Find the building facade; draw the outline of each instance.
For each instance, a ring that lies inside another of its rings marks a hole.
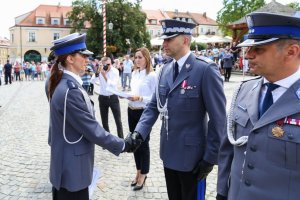
[[[194,37],[198,37],[200,35],[221,35],[221,31],[219,30],[217,22],[206,15],[206,13],[198,13],[184,12],[180,12],[177,10],[173,11],[153,10],[143,10],[147,17],[146,22],[146,26],[151,38],[159,37],[160,36],[162,32],[162,28],[160,22],[160,20],[167,19],[173,19],[194,23],[196,24],[196,28],[193,31],[193,35]]]
[[[0,37],[0,62],[1,64],[5,64],[9,58],[9,46],[10,44],[8,39],[6,38],[4,38]]]
[[[15,18],[15,25],[9,29],[10,33],[10,39],[9,58],[11,62],[18,60],[19,62],[28,61],[34,61],[36,62],[47,61],[50,54],[51,53],[50,48],[52,45],[52,41],[67,35],[71,33],[70,32],[72,27],[68,18],[66,14],[72,10],[72,6],[48,5],[40,5],[34,10],[30,12],[24,14]]]

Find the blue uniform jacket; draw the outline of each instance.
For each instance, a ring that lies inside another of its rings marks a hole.
[[[276,132],[274,128],[279,126],[277,121],[286,118],[300,120],[300,95],[298,94],[300,90],[300,79],[293,84],[258,120],[258,106],[263,79],[262,78],[248,81],[243,84],[237,96],[233,111],[232,119],[235,124],[235,131],[233,135],[237,138],[244,136],[248,136],[248,142],[242,146],[232,146],[227,137],[223,138],[220,153],[218,182],[217,193],[228,196],[228,200],[295,200],[300,198],[300,192],[299,188],[300,182],[300,126],[286,123],[280,125],[283,131],[282,136],[276,136]]]
[[[49,137],[49,144],[51,148],[50,175],[50,181],[55,188],[59,189],[62,187],[70,191],[77,191],[88,187],[91,183],[94,163],[94,144],[100,145],[112,153],[118,155],[121,153],[124,143],[122,139],[110,134],[103,129],[96,120],[94,114],[93,107],[90,101],[88,106],[82,93],[78,88],[78,87],[82,88],[74,78],[67,74],[63,74],[63,77],[57,86],[50,102],[50,114]],[[83,134],[83,138],[77,144],[68,144],[63,137],[63,120],[65,95],[68,88],[69,88],[66,104],[66,119],[65,130],[66,138],[70,141],[77,141]],[[70,89],[70,84],[66,82],[70,81],[75,84]]]
[[[140,132],[145,139],[149,133],[159,114],[157,107],[156,95],[158,95],[163,105],[168,97],[168,135],[166,130],[165,123],[162,124],[160,136],[160,156],[165,167],[171,169],[179,171],[191,171],[199,161],[203,159],[212,164],[217,164],[217,160],[220,142],[219,137],[225,133],[226,115],[225,105],[226,101],[223,88],[223,82],[217,67],[215,63],[205,58],[196,58],[194,54],[190,54],[174,83],[173,82],[173,62],[166,63],[161,70],[163,71],[158,86],[158,92],[153,95],[152,99],[145,110],[135,130]],[[183,94],[181,86],[184,80],[188,82]]]

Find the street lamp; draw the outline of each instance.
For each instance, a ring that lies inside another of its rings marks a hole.
[[[111,21],[108,25],[108,27],[110,31],[111,35],[110,36],[110,45],[112,45],[112,36],[113,24]]]

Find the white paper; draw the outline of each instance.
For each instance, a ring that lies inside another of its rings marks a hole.
[[[125,98],[127,98],[133,96],[129,94],[118,90],[112,87],[108,86],[106,89],[107,91],[112,93],[118,96]]]
[[[92,196],[95,189],[96,188],[98,179],[102,176],[102,174],[100,170],[101,169],[99,169],[95,167],[94,166],[92,180],[91,184],[90,184],[88,189],[89,191],[89,199],[92,199]]]

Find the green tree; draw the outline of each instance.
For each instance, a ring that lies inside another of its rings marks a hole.
[[[231,31],[227,27],[229,24],[238,20],[245,16],[247,14],[265,5],[265,1],[263,0],[223,0],[223,7],[217,14],[217,23],[219,24],[220,28],[224,35],[232,35]]]
[[[300,3],[298,2],[292,2],[286,5],[288,6],[295,9],[295,10],[300,11]]]
[[[145,13],[141,12],[140,1],[133,3],[129,2],[126,0],[112,0],[107,2],[106,7],[106,16],[107,26],[106,33],[107,45],[112,49],[116,50],[116,53],[125,53],[128,51],[134,50],[142,46],[150,47],[150,37],[146,30],[146,26],[145,23],[146,17]],[[73,9],[68,16],[74,26],[74,31],[79,31],[84,28],[84,24],[88,22],[91,26],[87,32],[87,45],[97,56],[103,52],[103,17],[101,11],[96,5],[103,1],[97,0],[77,0],[72,3]],[[113,22],[113,29],[112,31],[108,29],[108,24]]]

